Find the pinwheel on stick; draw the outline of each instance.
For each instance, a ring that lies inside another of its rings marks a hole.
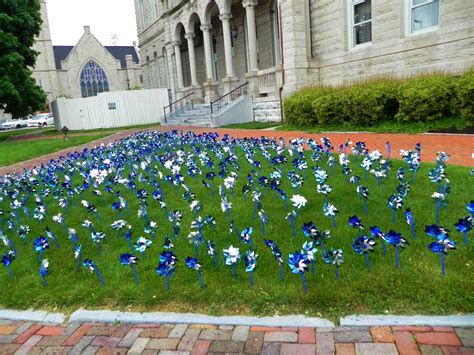
[[[405,220],[407,224],[411,227],[411,232],[413,239],[416,239],[415,224],[415,222],[413,214],[410,209],[411,208],[407,208],[405,212]]]
[[[9,277],[12,277],[11,264],[15,258],[16,256],[15,252],[12,250],[10,250],[8,251],[2,255],[2,261],[3,265],[7,268],[7,270]]]
[[[204,284],[201,276],[201,272],[200,270],[202,266],[201,265],[196,258],[188,257],[187,257],[185,261],[187,267],[193,270],[197,271],[198,278],[199,282],[201,288],[204,288]]]
[[[38,254],[38,261],[41,259],[46,249],[49,249],[49,243],[47,239],[45,237],[41,236],[34,240],[34,248],[35,250]]]
[[[463,234],[464,241],[464,245],[467,245],[468,241],[467,237],[467,233],[471,230],[472,230],[473,221],[473,217],[470,215],[465,218],[459,219],[457,223],[454,225],[457,230]]]
[[[236,276],[236,265],[240,260],[241,256],[240,253],[239,248],[236,248],[231,245],[228,249],[224,249],[223,251],[225,260],[225,264],[228,265],[232,266],[232,272],[234,279]]]
[[[323,211],[324,215],[332,220],[333,226],[335,229],[336,225],[336,215],[339,211],[338,210],[335,206],[328,202],[325,202],[323,205]]]
[[[302,281],[304,292],[307,293],[307,286],[305,277],[305,273],[308,269],[308,262],[306,254],[303,254],[297,251],[293,253],[288,255],[288,266],[289,266],[292,273],[296,274],[300,274]]]
[[[138,260],[139,260],[135,255],[127,253],[123,253],[125,254],[121,254],[119,260],[122,265],[130,267],[132,269],[136,284],[140,283],[139,282],[138,276],[136,270],[136,265],[138,264]]]
[[[156,269],[154,270],[157,272],[159,276],[165,277],[165,279],[166,289],[169,290],[169,276],[173,275],[175,270],[177,259],[173,252],[169,251],[165,251],[160,254],[160,262]]]
[[[99,270],[95,264],[91,259],[84,259],[83,264],[83,265],[86,269],[92,273],[95,273],[99,279],[100,283],[101,281],[102,286],[106,286]]]
[[[141,253],[143,259],[145,259],[145,253],[146,249],[150,247],[152,245],[152,241],[142,236],[140,236],[134,245],[135,251]]]
[[[396,251],[396,266],[398,269],[399,265],[399,254],[400,248],[404,249],[409,243],[408,242],[405,238],[401,237],[401,234],[393,230],[391,230],[386,234],[385,235],[385,239],[387,243],[395,247]]]
[[[269,247],[272,253],[272,254],[279,264],[280,274],[280,278],[281,282],[284,282],[284,278],[283,265],[284,261],[280,250],[278,246],[271,240],[264,239],[265,244]]]
[[[365,255],[367,269],[370,270],[370,261],[368,252],[374,252],[374,251],[376,244],[375,240],[372,238],[368,237],[364,235],[358,235],[360,236],[356,237],[352,246],[354,251],[358,254],[361,255]]]
[[[48,259],[43,259],[40,267],[39,273],[43,281],[43,285],[46,286],[47,286],[46,276],[47,278],[49,271],[49,264]]]
[[[333,265],[335,266],[336,280],[340,279],[339,278],[339,268],[342,264],[344,261],[343,250],[341,249],[330,249],[324,253],[323,256],[323,260],[328,264]]]
[[[249,274],[250,284],[252,288],[253,286],[253,271],[254,273],[256,267],[257,259],[259,256],[254,250],[250,250],[246,252],[245,259],[245,264],[246,270]]]

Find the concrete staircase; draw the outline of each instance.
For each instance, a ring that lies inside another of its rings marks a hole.
[[[211,112],[210,105],[206,104],[194,104],[193,108],[185,109],[181,111],[173,113],[170,117],[167,118],[167,125],[188,125],[202,127],[211,127]]]
[[[254,116],[254,120],[260,122],[281,122],[281,115],[280,104],[279,100],[276,100],[272,98],[254,98],[253,108]]]

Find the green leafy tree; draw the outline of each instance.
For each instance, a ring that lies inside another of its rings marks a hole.
[[[38,53],[32,49],[35,41],[35,37],[39,35],[42,23],[39,0],[0,0],[0,108],[16,117],[20,117],[37,110],[44,108],[46,97],[42,89],[35,82],[31,75]]]

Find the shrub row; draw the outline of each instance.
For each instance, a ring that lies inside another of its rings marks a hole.
[[[461,115],[469,121],[474,123],[474,70],[459,77],[455,77],[443,75],[434,75],[411,78],[406,80],[386,79],[340,88],[317,87],[305,89],[295,93],[284,101],[284,109],[285,119],[288,124],[299,126],[321,125],[351,123],[351,124],[369,126],[385,121],[412,122],[426,122],[454,115]]]

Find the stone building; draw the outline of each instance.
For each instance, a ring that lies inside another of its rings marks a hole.
[[[256,102],[277,100],[301,88],[313,85],[339,85],[378,76],[407,76],[434,71],[456,73],[474,65],[474,1],[470,0],[222,0],[135,0],[136,18],[145,87],[169,87],[178,98],[192,93],[195,100],[210,102],[243,83],[248,82],[248,93]]]
[[[93,96],[100,92],[133,89],[142,87],[143,78],[141,74],[141,70],[137,46],[103,46],[92,34],[89,26],[84,26],[84,33],[75,46],[56,46],[52,45],[46,4],[46,0],[41,0],[41,12],[43,21],[41,33],[36,40],[34,48],[39,53],[33,73],[33,77],[43,89],[47,95],[48,103],[58,97],[78,98],[82,97]]]

